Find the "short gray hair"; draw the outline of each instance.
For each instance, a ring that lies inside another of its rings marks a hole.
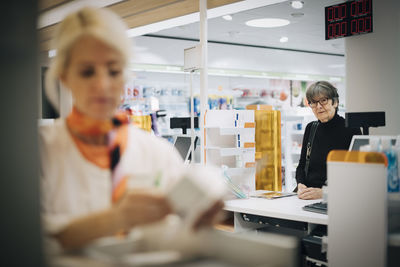
[[[71,49],[82,36],[89,35],[103,42],[118,51],[122,56],[125,67],[129,64],[132,48],[132,44],[129,39],[126,32],[127,28],[125,24],[119,16],[111,11],[106,9],[91,7],[85,7],[70,14],[59,24],[55,37],[53,41],[53,45],[57,52],[50,65],[50,67],[46,74],[46,93],[50,101],[56,109],[59,109],[57,86],[57,82],[68,66]]]
[[[338,93],[337,88],[330,83],[325,81],[317,81],[309,86],[306,92],[306,97],[308,102],[312,102],[314,98],[321,96],[323,96],[329,99],[332,99],[333,103],[338,103],[339,105],[339,97]]]

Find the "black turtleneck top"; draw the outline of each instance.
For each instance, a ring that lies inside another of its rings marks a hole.
[[[312,122],[307,125],[305,130],[300,158],[298,166],[296,170],[296,177],[297,183],[301,183],[309,187],[316,187],[321,188],[325,183],[327,179],[327,169],[326,161],[328,153],[332,150],[342,149],[346,150],[348,149],[353,135],[360,135],[362,131],[358,128],[345,128],[345,120],[336,113],[335,116],[329,121],[325,123],[320,122],[317,128],[312,146],[312,148],[308,173],[308,177],[305,177],[306,149],[311,129]]]

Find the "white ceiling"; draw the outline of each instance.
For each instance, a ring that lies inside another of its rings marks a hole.
[[[232,14],[233,20],[228,22],[221,17],[208,19],[209,60],[209,67],[255,70],[274,72],[280,72],[321,75],[345,76],[344,39],[326,41],[324,30],[324,7],[345,1],[343,0],[304,0],[304,7],[298,10],[292,8],[289,1]],[[143,36],[135,38],[136,48],[136,57],[135,62],[157,64],[166,64],[183,65],[183,49],[195,45],[194,41],[186,41],[181,39],[199,39],[199,23],[197,22],[156,32],[150,35],[174,37],[178,40]],[[245,25],[246,21],[261,18],[281,18],[288,19],[291,23],[287,26],[276,28],[256,28]],[[279,38],[286,35],[290,40],[286,43],[280,43]],[[298,12],[305,13],[300,17],[294,17],[290,14]],[[214,41],[239,45],[225,45],[213,43]]]
[[[301,9],[293,9],[290,5],[290,0],[280,3],[232,14],[233,20],[227,21],[220,17],[208,20],[208,39],[214,41],[221,41],[225,42],[275,47],[340,54],[344,54],[343,39],[325,41],[324,24],[324,7],[332,5],[336,3],[344,2],[344,0],[303,0],[305,6]],[[158,35],[199,39],[199,24],[198,22],[157,32]],[[262,18],[280,18],[289,20],[291,23],[287,26],[275,28],[256,28],[245,25],[245,21]],[[289,42],[283,44],[278,41],[283,36],[289,37]],[[303,17],[292,17],[292,13],[304,13]]]

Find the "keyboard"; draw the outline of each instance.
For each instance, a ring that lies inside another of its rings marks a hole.
[[[314,212],[318,213],[327,214],[327,202],[318,202],[316,203],[310,204],[303,207],[303,210],[308,211]]]

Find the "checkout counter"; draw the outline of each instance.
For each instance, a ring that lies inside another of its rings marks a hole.
[[[328,200],[329,205],[328,214],[323,214],[306,211],[302,207],[322,200],[299,200],[296,195],[271,200],[256,198],[230,200],[225,202],[225,210],[234,214],[234,234],[216,230],[203,231],[189,237],[177,232],[168,233],[165,229],[178,229],[180,227],[160,229],[146,229],[147,234],[122,242],[95,244],[79,254],[65,255],[53,258],[51,266],[214,266],[218,267],[229,266],[329,266],[337,267],[356,266],[399,266],[400,198],[388,197],[387,191],[385,158],[381,153],[349,151],[332,151],[328,156],[327,170],[329,187]],[[170,238],[160,242],[160,233],[167,234]]]
[[[165,233],[164,229],[151,227],[140,231],[132,232],[130,237],[124,240],[117,240],[113,238],[104,238],[93,243],[82,251],[52,257],[49,262],[50,266],[64,267],[69,266],[85,267],[98,266],[156,266],[215,267],[246,267],[250,266],[261,267],[298,266],[299,253],[297,241],[291,237],[283,237],[279,235],[266,233],[260,234],[253,233],[239,234],[229,233],[218,230],[203,230],[194,235],[187,236],[182,232],[173,233],[176,227],[172,227],[172,233],[169,238],[162,240],[159,236],[167,236],[171,233]],[[164,231],[161,235],[159,230]]]
[[[294,196],[270,200],[255,198],[227,201],[224,209],[234,213],[234,226],[235,232],[241,232],[253,230],[260,232],[279,232],[285,235],[293,236],[301,240],[302,266],[331,266],[335,267],[358,266],[399,266],[400,260],[400,194],[388,195],[387,186],[385,158],[381,153],[350,151],[332,151],[328,156],[327,166],[329,191],[328,196],[328,215],[324,214],[309,212],[302,209],[307,204],[318,202],[322,200],[301,200]]]

